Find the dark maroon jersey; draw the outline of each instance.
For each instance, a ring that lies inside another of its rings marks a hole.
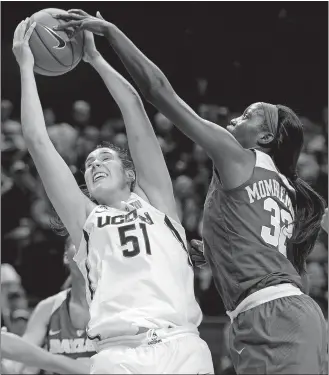
[[[285,177],[279,173],[272,159],[265,153],[255,150],[256,162],[252,175],[249,180],[237,188],[224,191],[216,171],[214,172],[205,203],[203,223],[203,239],[205,256],[211,267],[216,286],[222,298],[227,310],[232,311],[248,295],[265,287],[276,285],[282,283],[292,283],[302,289],[301,277],[287,257],[286,241],[292,234],[294,216],[295,192],[293,188]]]
[[[57,294],[53,309],[49,323],[45,340],[45,349],[54,354],[60,354],[75,359],[84,360],[82,359],[89,358],[96,354],[93,344],[87,337],[86,330],[79,330],[74,327],[69,312],[70,290],[66,290]]]

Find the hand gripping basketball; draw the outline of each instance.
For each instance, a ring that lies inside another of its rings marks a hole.
[[[89,31],[95,34],[100,35],[104,35],[109,24],[108,22],[104,20],[99,11],[97,13],[95,18],[82,10],[76,9],[72,9],[74,10],[69,10],[67,14],[59,14],[54,16],[55,18],[68,21],[64,23],[55,27],[54,26],[54,30],[66,30],[73,27],[75,31],[69,36],[72,38],[79,32],[83,30]]]
[[[12,50],[20,67],[27,66],[33,68],[34,62],[34,58],[29,45],[29,40],[34,29],[36,25],[35,21],[28,29],[29,18],[27,18],[19,24],[16,29],[14,34]]]
[[[88,63],[92,63],[94,59],[101,55],[100,54],[97,49],[95,43],[93,33],[89,31],[83,31],[84,35],[84,47],[83,60]]]
[[[191,243],[191,247],[189,247],[189,251],[192,262],[194,267],[196,267],[201,268],[207,264],[206,260],[204,256],[203,249],[203,245],[202,241],[196,240],[192,240]]]

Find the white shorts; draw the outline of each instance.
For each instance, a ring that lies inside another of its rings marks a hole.
[[[211,354],[207,344],[196,333],[184,333],[168,336],[160,330],[150,330],[136,346],[136,340],[131,344],[126,341],[122,344],[117,342],[115,345],[107,346],[103,345],[98,353],[91,358],[91,374],[214,374],[214,371]]]

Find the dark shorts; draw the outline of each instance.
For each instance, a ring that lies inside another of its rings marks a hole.
[[[307,295],[299,295],[280,298],[263,304],[242,313],[233,321],[230,330],[230,348],[232,360],[237,374],[317,374],[328,373],[326,364],[327,356],[327,326],[321,310],[315,301]]]

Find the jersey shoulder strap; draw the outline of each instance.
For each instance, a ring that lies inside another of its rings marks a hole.
[[[51,313],[51,315],[55,312],[66,299],[70,290],[71,289],[68,289],[61,292],[54,296],[54,301]]]

